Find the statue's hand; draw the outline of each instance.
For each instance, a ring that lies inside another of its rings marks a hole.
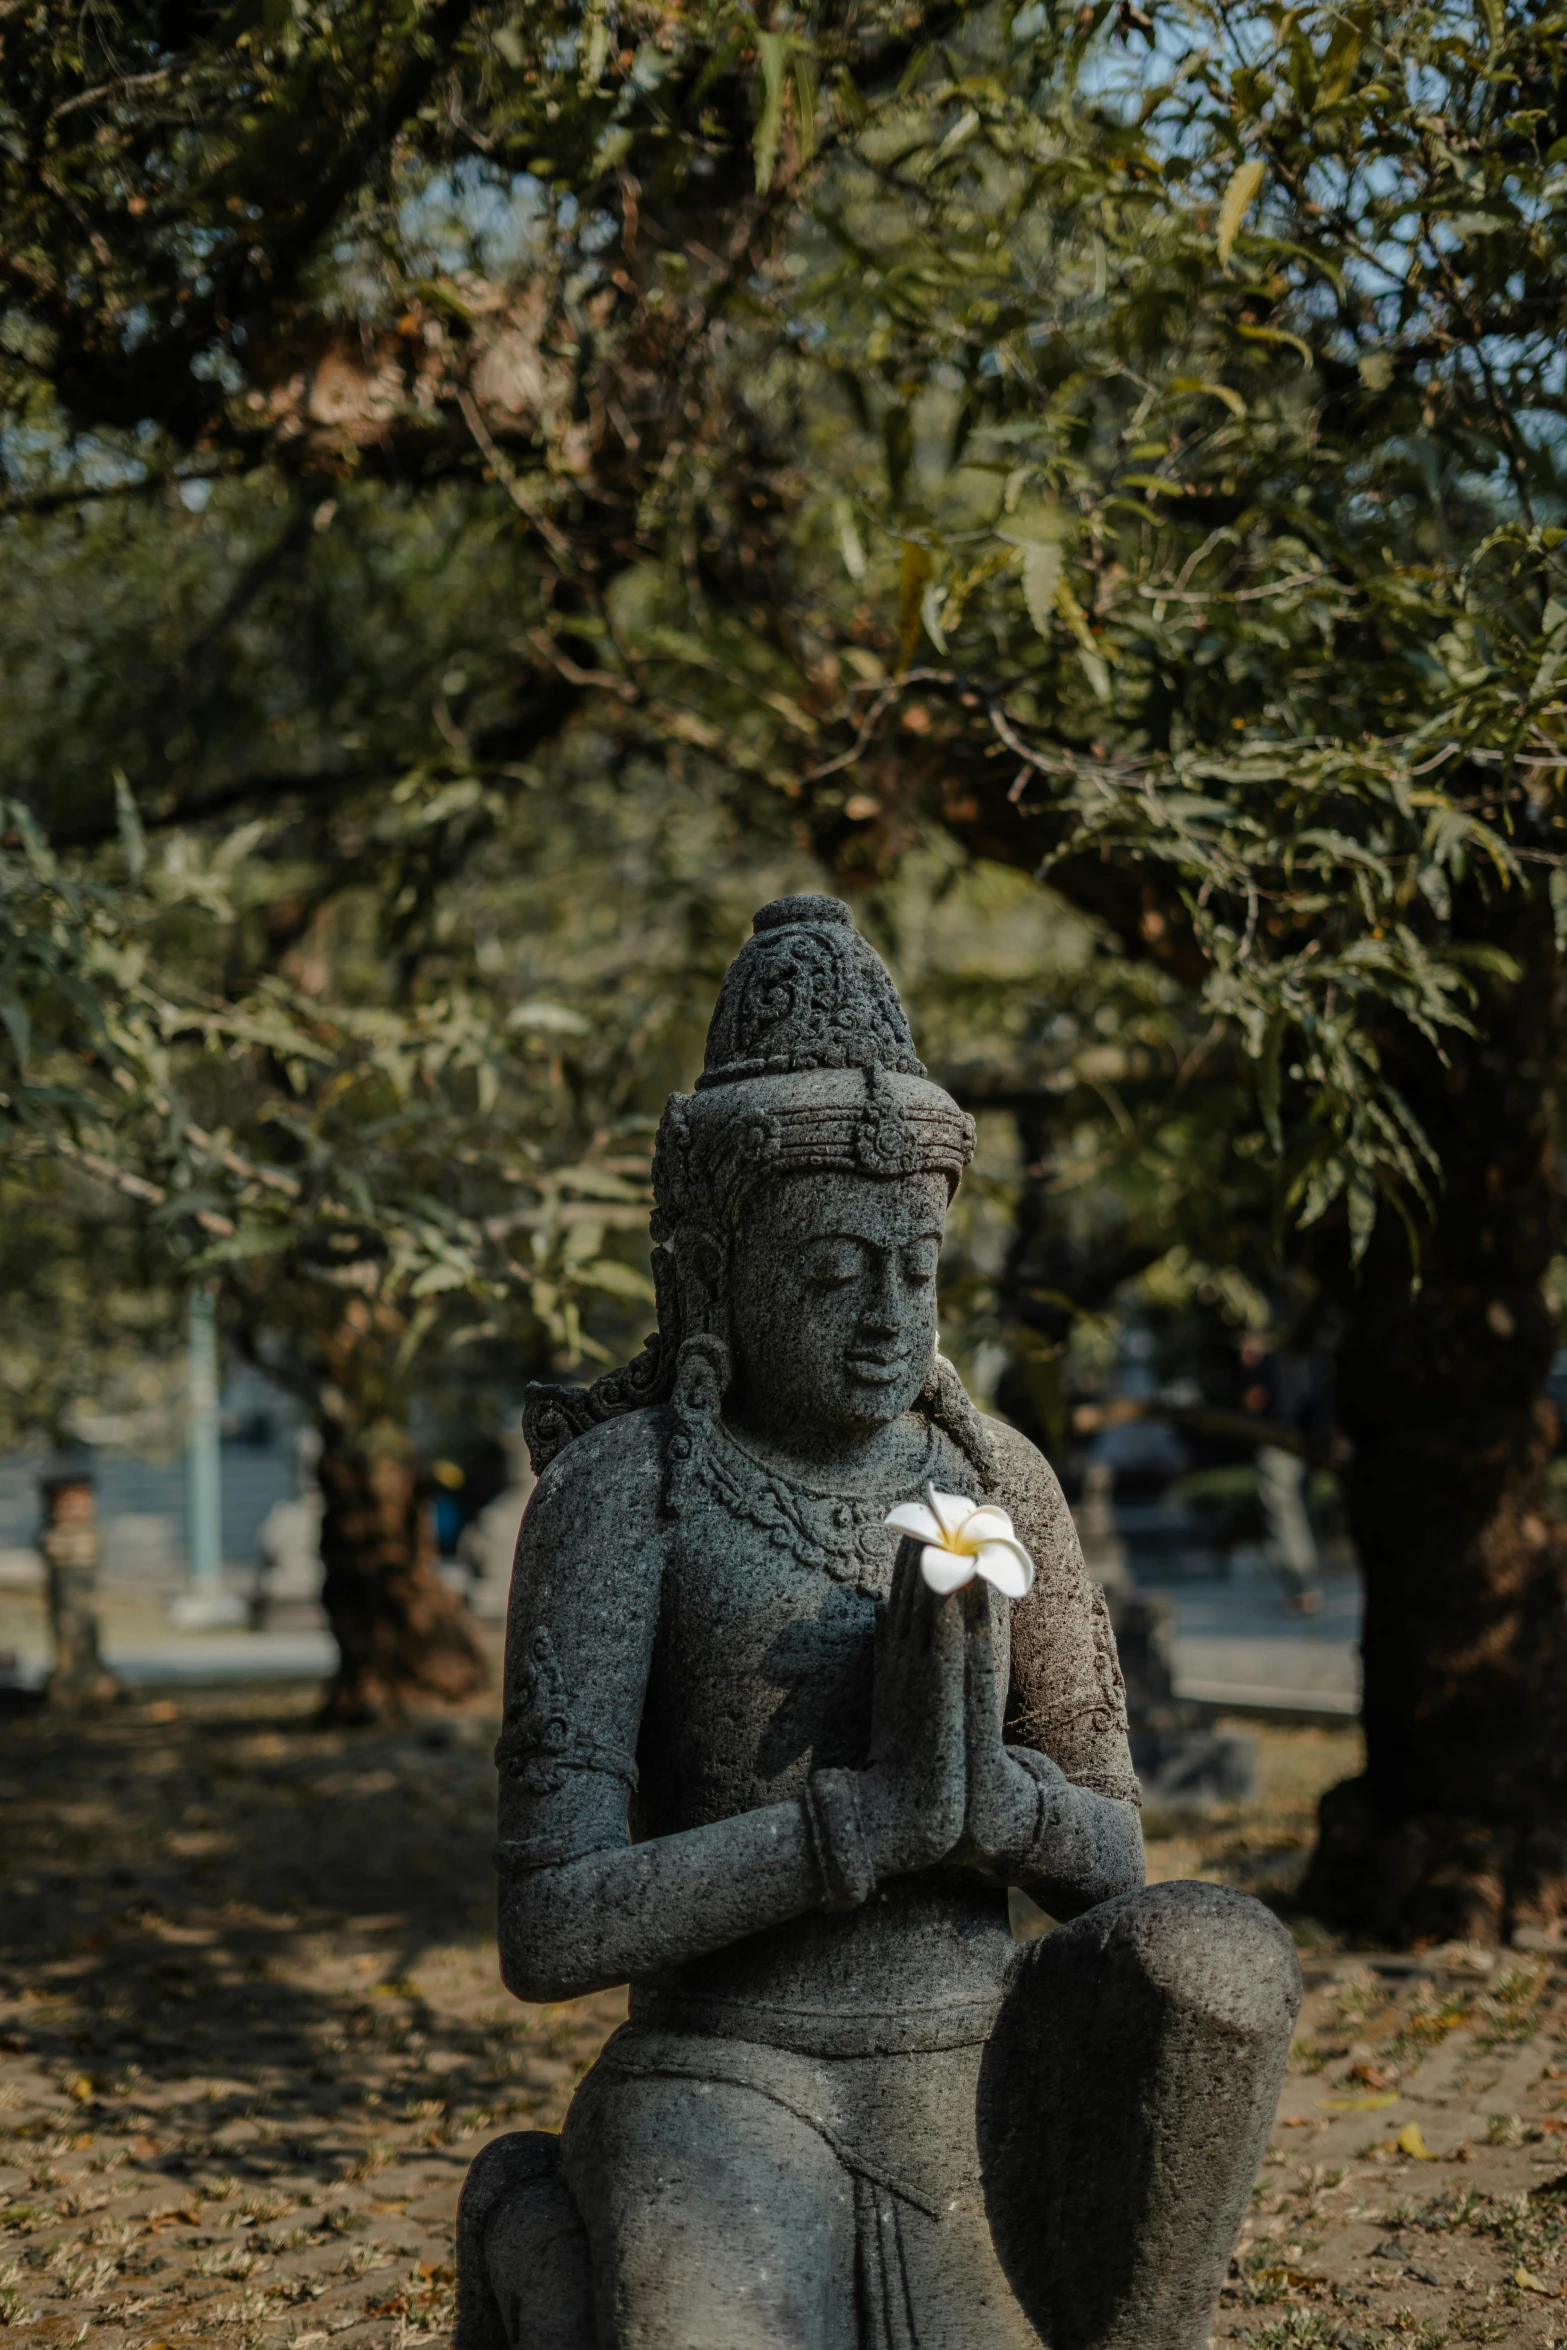
[[[962,1838],[953,1857],[997,1881],[1015,1883],[1027,1860],[1037,1864],[1042,1815],[1055,1781],[1064,1793],[1069,1784],[1057,1766],[1041,1755],[1032,1756],[1032,1769],[1015,1759],[1003,1742],[1003,1691],[998,1690],[989,1596],[986,1585],[976,1578],[961,1593],[964,1625],[965,1671],[966,1808]]]
[[[859,1775],[859,1809],[878,1879],[935,1864],[950,1852],[963,1829],[966,1798],[964,1746],[964,1627],[961,1607],[930,1592],[920,1572],[920,1543],[906,1538],[900,1545],[889,1601],[877,1626],[870,1765]]]

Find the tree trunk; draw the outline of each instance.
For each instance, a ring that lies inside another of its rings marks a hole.
[[[400,1431],[379,1424],[358,1435],[330,1423],[324,1430],[319,1475],[323,1498],[321,1549],[324,1566],[323,1605],[339,1650],[339,1666],[323,1700],[326,1719],[358,1724],[399,1717],[413,1701],[458,1702],[485,1687],[488,1676],[477,1641],[459,1600],[441,1582],[406,1438]]]
[[[1425,1051],[1404,1054],[1407,1096],[1442,1158],[1446,1178],[1435,1228],[1423,1236],[1418,1291],[1389,1234],[1378,1239],[1358,1286],[1345,1292],[1350,1322],[1340,1356],[1339,1413],[1355,1452],[1345,1480],[1347,1510],[1364,1571],[1365,1773],[1326,1794],[1301,1906],[1327,1921],[1398,1945],[1460,1938],[1496,1943],[1522,1925],[1551,1926],[1567,1907],[1567,1535],[1549,1510],[1543,1478],[1556,1428],[1543,1388],[1556,1339],[1540,1282],[1561,1233],[1550,1098],[1558,984],[1548,936],[1530,918],[1507,943],[1525,965],[1524,981],[1481,1007],[1482,1038],[1456,1041],[1445,1070]]]

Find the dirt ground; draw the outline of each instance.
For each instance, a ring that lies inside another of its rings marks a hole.
[[[496,1980],[489,1862],[492,1723],[480,1713],[395,1734],[323,1732],[311,1726],[312,1691],[268,1688],[136,1701],[82,1723],[38,1715],[0,1721],[0,2349],[220,2350],[414,2350],[449,2333],[452,2218],[464,2167],[487,2138],[509,2128],[558,2126],[573,2085],[623,2011],[620,1994],[536,2010],[509,2001]],[[1393,1962],[1304,1936],[1309,2000],[1276,2131],[1213,2339],[1221,2343],[1399,2350],[1441,2343],[1567,2344],[1567,1969],[1545,1956],[1446,1951]],[[1355,1763],[1350,1732],[1262,1731],[1260,1802],[1203,1823],[1151,1821],[1151,1874],[1212,1876],[1283,1898],[1302,1862],[1315,1793]]]

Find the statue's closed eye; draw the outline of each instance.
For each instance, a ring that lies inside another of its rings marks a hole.
[[[841,1287],[857,1279],[863,1270],[863,1252],[851,1242],[839,1241],[815,1246],[807,1251],[804,1268],[806,1279],[821,1287]]]

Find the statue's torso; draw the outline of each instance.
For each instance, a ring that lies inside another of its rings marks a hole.
[[[516,1879],[619,1842],[628,1830],[643,1842],[795,1804],[813,1769],[862,1765],[869,1745],[875,1609],[889,1588],[896,1547],[882,1520],[928,1478],[944,1491],[996,1497],[1010,1513],[1039,1570],[1027,1600],[994,1609],[1008,1737],[1048,1755],[1074,1783],[1135,1801],[1120,1686],[1104,1603],[1085,1579],[1069,1514],[1049,1466],[1014,1431],[987,1421],[983,1443],[996,1462],[988,1482],[942,1420],[911,1413],[910,1438],[887,1490],[839,1495],[763,1468],[719,1420],[692,1429],[671,1406],[635,1410],[576,1438],[545,1471],[525,1516],[511,1598],[506,1722],[500,1743],[503,1863]],[[1018,1952],[1010,1937],[1005,1894],[969,1870],[934,1869],[886,1884],[859,1910],[814,1909],[660,1975],[631,1963],[633,2015],[665,2029],[735,2037],[822,2055],[965,2046],[986,2037]]]
[[[930,1426],[914,1478],[895,1473],[885,1488],[845,1497],[762,1466],[720,1423],[664,1539],[658,1616],[637,1753],[640,1785],[632,1816],[638,1835],[666,1835],[800,1796],[813,1768],[858,1768],[867,1762],[876,1602],[888,1593],[897,1540],[882,1525],[888,1509],[928,1479],[947,1490],[974,1490],[974,1472],[942,1430]],[[743,1942],[659,1982],[633,1986],[633,2014],[640,2020],[726,2033],[825,2054],[962,2045],[988,2033],[1013,1954],[1004,1895],[954,1871],[889,1886],[860,1912],[812,1915]]]

